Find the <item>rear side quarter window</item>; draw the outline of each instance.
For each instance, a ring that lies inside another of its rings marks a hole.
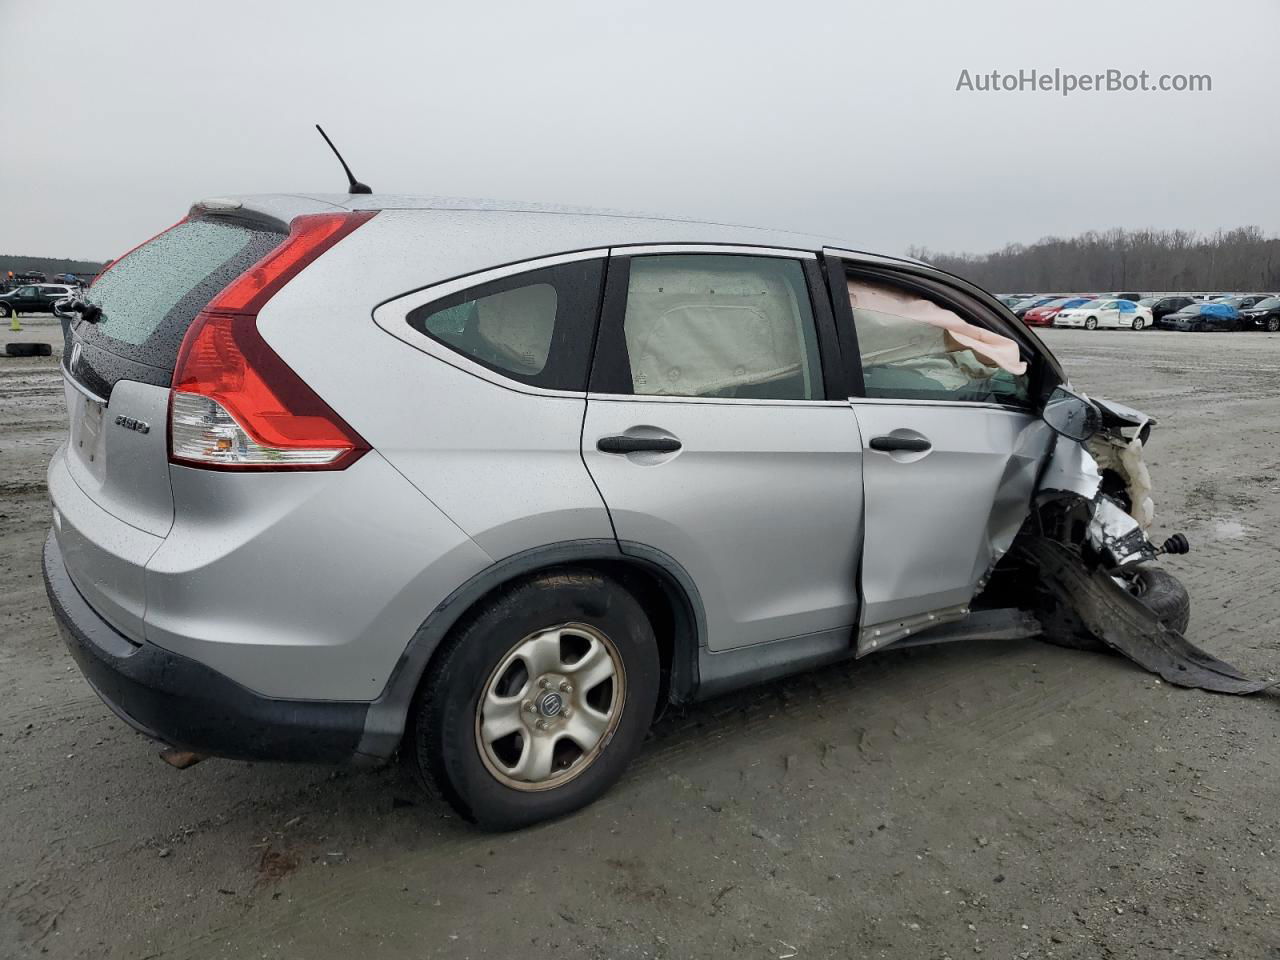
[[[604,272],[604,259],[594,259],[551,266],[486,282],[412,309],[405,318],[412,328],[463,357],[518,382],[550,390],[585,391]]]

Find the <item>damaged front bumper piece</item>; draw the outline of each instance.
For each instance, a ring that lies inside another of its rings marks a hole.
[[[1188,553],[1187,537],[1175,533],[1158,546],[1148,538],[1155,514],[1151,481],[1142,453],[1156,421],[1122,404],[1088,398],[1059,386],[1045,407],[1044,418],[1059,436],[1038,486],[1028,518],[973,605],[975,622],[948,624],[893,645],[969,639],[975,627],[985,627],[989,635],[1014,637],[1035,635],[1061,646],[1119,653],[1173,685],[1231,694],[1252,694],[1278,685],[1280,680],[1251,678],[1185,638],[1191,602],[1182,583],[1154,562],[1160,555]]]

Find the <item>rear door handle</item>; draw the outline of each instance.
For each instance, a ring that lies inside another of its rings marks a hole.
[[[656,452],[669,453],[679,451],[682,447],[682,443],[674,437],[648,437],[624,435],[599,438],[596,446],[599,451],[612,454],[626,454],[638,452]]]
[[[903,451],[916,452],[923,452],[931,449],[931,442],[924,438],[910,437],[900,437],[889,435],[872,437],[869,443],[871,449],[883,452]]]

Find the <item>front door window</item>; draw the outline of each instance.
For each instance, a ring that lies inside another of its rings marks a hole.
[[[968,322],[953,311],[902,288],[858,278],[849,280],[848,285],[867,398],[970,401],[1026,405],[1029,395],[1027,368],[1014,341]]]

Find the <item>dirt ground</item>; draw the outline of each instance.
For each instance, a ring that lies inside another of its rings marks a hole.
[[[1280,958],[1280,697],[1235,698],[1171,688],[1122,660],[1030,642],[985,642],[892,652],[716,700],[662,720],[630,774],[601,802],[565,820],[506,836],[481,835],[417,792],[398,767],[369,772],[208,761],[181,773],[158,761],[155,746],[117,721],[89,690],[63,649],[45,602],[37,555],[48,524],[43,468],[65,426],[56,360],[0,361],[0,957],[354,957],[823,958]],[[1280,399],[1280,335],[1049,331],[1047,337],[1081,388],[1127,402],[1160,418],[1150,451],[1161,534],[1185,530],[1194,551],[1169,563],[1193,594],[1192,638],[1251,672],[1280,674]],[[27,332],[59,339],[56,325],[34,319]]]

